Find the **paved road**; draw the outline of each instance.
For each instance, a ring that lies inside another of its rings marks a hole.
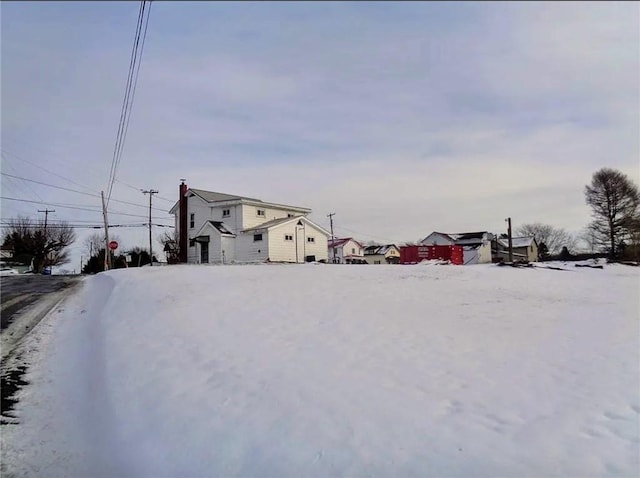
[[[0,330],[4,331],[24,309],[51,294],[65,289],[77,283],[81,277],[77,276],[51,276],[30,274],[17,275],[0,277],[0,304],[1,310],[0,317]]]
[[[0,425],[18,423],[12,412],[16,399],[14,395],[18,389],[27,383],[23,378],[26,368],[24,353],[19,346],[23,338],[28,335],[31,331],[63,297],[70,288],[81,280],[81,276],[46,276],[29,274],[0,277],[0,351],[2,359],[0,366],[0,409],[2,413],[0,419]]]

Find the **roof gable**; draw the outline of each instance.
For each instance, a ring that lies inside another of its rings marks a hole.
[[[201,236],[205,228],[212,228],[216,231],[221,235],[225,236],[236,237],[235,235],[224,226],[223,222],[218,221],[208,220],[203,224],[194,237]]]
[[[356,240],[351,237],[347,237],[349,238],[340,238],[328,241],[328,247],[334,248],[345,247],[343,246],[349,242],[349,241],[353,241],[359,248],[364,248],[362,244],[361,244]]]

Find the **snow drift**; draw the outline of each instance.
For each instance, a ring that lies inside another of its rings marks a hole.
[[[17,475],[73,476],[192,477],[209,476],[634,476],[640,472],[638,459],[640,402],[638,270],[622,266],[567,271],[502,268],[488,265],[469,267],[266,265],[258,266],[180,266],[111,271],[87,279],[81,291],[39,327],[39,351],[17,409],[21,423],[4,432],[5,465]]]

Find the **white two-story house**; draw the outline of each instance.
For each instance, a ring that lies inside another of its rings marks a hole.
[[[184,182],[180,186],[180,198],[169,212],[175,216],[175,226],[178,234],[180,262],[193,263],[220,263],[281,262],[299,263],[314,261],[328,261],[327,244],[330,233],[307,218],[311,210],[306,208],[265,202],[259,199],[188,188]]]
[[[328,242],[328,251],[329,261],[333,263],[344,264],[366,264],[363,245],[354,239],[350,237],[348,238],[337,238]]]

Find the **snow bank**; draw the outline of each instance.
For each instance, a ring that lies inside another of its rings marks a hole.
[[[3,434],[6,466],[16,474],[58,476],[198,477],[203,476],[637,476],[640,410],[638,269],[622,266],[564,271],[494,267],[336,266],[179,266],[114,271],[88,278],[80,292],[42,326],[40,359],[33,366],[17,410],[22,423]]]

